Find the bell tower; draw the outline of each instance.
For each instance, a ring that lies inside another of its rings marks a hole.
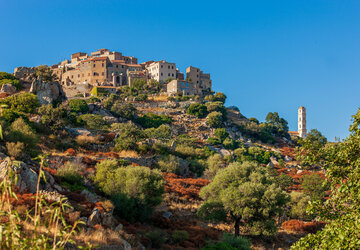
[[[306,108],[302,106],[298,109],[298,133],[299,137],[305,138],[307,133],[306,124]]]

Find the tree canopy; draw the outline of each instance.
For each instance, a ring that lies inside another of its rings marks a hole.
[[[273,235],[276,231],[275,218],[282,214],[284,205],[288,202],[289,197],[276,183],[276,179],[269,168],[261,166],[255,163],[245,162],[243,163],[232,163],[226,168],[218,172],[212,182],[201,190],[200,195],[205,201],[198,213],[202,218],[210,220],[235,222],[235,235],[239,236],[239,227],[242,225],[255,235]]]

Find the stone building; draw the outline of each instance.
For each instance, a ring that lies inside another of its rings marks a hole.
[[[184,95],[194,95],[195,93],[194,88],[194,84],[190,82],[188,82],[184,80],[174,79],[176,80],[173,80],[167,84],[167,91],[168,95],[175,95],[181,93]]]
[[[145,66],[150,78],[155,80],[161,83],[164,83],[166,79],[170,78],[172,79],[176,79],[176,67],[175,63],[171,63],[167,62],[165,60],[154,62]]]
[[[198,68],[191,66],[189,66],[186,70],[186,77],[187,81],[191,81],[194,85],[195,93],[199,95],[202,95],[204,91],[208,91],[211,90],[212,86],[212,82],[210,78],[210,74],[206,74],[204,73]]]

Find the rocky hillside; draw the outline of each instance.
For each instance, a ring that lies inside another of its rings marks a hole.
[[[56,82],[44,81],[39,75],[46,73],[46,69],[35,70],[16,75],[17,79],[5,74],[2,78],[12,80],[2,85],[1,126],[2,130],[0,176],[4,185],[10,183],[14,187],[4,190],[0,218],[10,236],[16,224],[22,238],[31,237],[36,240],[26,244],[43,244],[44,248],[53,245],[66,248],[87,247],[99,247],[104,249],[222,249],[217,247],[225,246],[237,250],[236,244],[241,244],[243,248],[287,248],[300,237],[321,227],[305,214],[305,206],[310,197],[302,192],[304,176],[311,176],[315,172],[310,169],[305,171],[295,159],[294,147],[296,143],[287,133],[287,124],[275,120],[260,124],[255,118],[248,119],[241,114],[237,107],[225,107],[226,95],[218,93],[201,98],[197,96],[179,96],[169,99],[161,93],[161,89],[142,84],[135,88],[120,87],[116,94],[106,94],[98,97],[66,99],[64,92]],[[239,169],[243,168],[264,174],[266,189],[274,188],[274,192],[283,197],[283,203],[279,201],[273,215],[259,219],[254,216],[241,220],[240,233],[243,238],[234,238],[234,222],[231,218],[233,211],[228,209],[222,221],[200,216],[208,200],[203,188],[217,182],[226,169]],[[54,221],[61,217],[64,224],[48,224],[45,219],[49,211],[57,211]],[[271,233],[255,228],[254,223],[274,223]],[[21,86],[6,92],[14,81],[18,81]],[[18,222],[12,221],[12,214],[16,211],[21,218]],[[20,240],[9,237],[8,241],[11,245]],[[12,173],[17,176],[17,183],[13,182]],[[60,227],[63,237],[56,233]],[[280,228],[284,221],[286,228]]]

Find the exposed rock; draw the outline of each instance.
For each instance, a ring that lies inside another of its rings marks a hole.
[[[111,213],[106,213],[108,212],[104,213],[101,215],[102,221],[101,220],[101,225],[107,226],[111,228],[115,227],[114,226],[114,219]]]
[[[34,67],[28,68],[30,67],[18,67],[14,69],[14,76],[19,79],[26,82],[32,82],[32,81],[34,77],[35,69]]]
[[[224,149],[220,149],[219,153],[224,157],[224,156],[231,155],[231,152],[228,150]]]
[[[117,123],[118,121],[118,119],[116,117],[112,116],[104,116],[103,118],[105,121],[106,122],[110,124]]]
[[[87,225],[91,227],[92,227],[98,224],[101,224],[101,215],[99,209],[96,208],[92,210],[92,212],[87,221]]]
[[[164,212],[162,215],[163,218],[170,218],[172,216],[172,212]]]
[[[279,164],[275,157],[273,156],[271,156],[270,159],[270,161],[273,166],[278,165],[279,165]]]
[[[20,188],[20,191],[25,191],[26,189],[30,191],[32,193],[36,193],[37,187],[38,174],[24,163],[20,162],[19,164],[11,164],[10,168],[15,172],[16,172],[18,176],[18,180],[16,185]],[[0,179],[3,179],[7,174],[9,169],[8,168],[9,163],[10,165],[10,160],[8,159],[3,161],[0,165]]]
[[[120,223],[118,226],[116,226],[114,230],[117,232],[124,230],[123,229],[123,224]]]
[[[80,194],[84,196],[89,202],[95,203],[99,201],[99,199],[92,193],[85,189],[80,193]]]
[[[65,198],[67,197],[55,191],[51,192],[44,190],[40,190],[39,192],[44,198],[46,200],[50,202],[59,202]]]
[[[77,128],[65,127],[66,131],[72,135],[73,136],[84,135],[88,136],[91,135],[91,132],[88,130],[84,128]]]
[[[52,82],[48,83],[41,80],[41,76],[39,78],[33,81],[29,92],[32,93],[36,94],[38,99],[40,103],[44,105],[51,104],[52,102],[60,97],[65,97],[64,92],[63,94],[62,88],[58,82]]]
[[[298,174],[302,173],[304,171],[302,170],[298,170],[297,173]]]
[[[1,93],[12,94],[16,92],[16,87],[10,84],[3,84],[0,91]]]
[[[292,158],[286,155],[284,158],[285,161],[288,162],[294,160]]]

